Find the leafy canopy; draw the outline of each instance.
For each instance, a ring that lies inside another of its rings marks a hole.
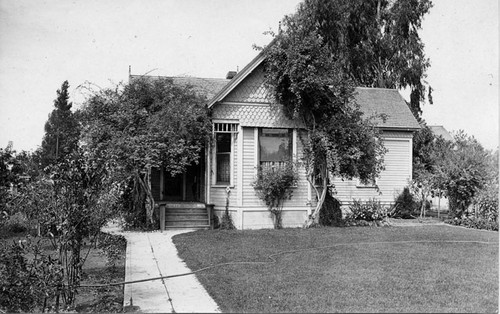
[[[121,88],[100,90],[90,97],[80,112],[83,128],[82,141],[86,149],[93,152],[111,164],[111,172],[116,180],[128,186],[128,190],[132,191],[134,203],[132,207],[137,213],[146,212],[149,219],[152,223],[152,209],[154,201],[149,185],[149,168],[154,167],[164,167],[172,176],[184,172],[187,166],[198,162],[211,130],[206,109],[204,105],[204,97],[195,93],[191,87],[175,85],[172,79],[156,79],[138,78]]]
[[[410,107],[416,118],[422,113],[420,104],[425,100],[426,86],[425,78],[426,71],[430,64],[424,53],[424,46],[418,34],[423,17],[427,14],[432,6],[431,0],[398,0],[394,1],[382,0],[367,1],[363,0],[306,0],[300,4],[296,13],[283,19],[287,32],[291,25],[295,28],[299,28],[302,33],[322,38],[331,57],[343,73],[357,86],[389,88],[409,88],[411,92]]]

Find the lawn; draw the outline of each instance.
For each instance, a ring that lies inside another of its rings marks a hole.
[[[249,261],[265,263],[227,265],[213,268],[197,273],[198,278],[218,304],[223,312],[498,312],[498,233],[442,225],[436,226],[370,228],[366,227],[233,231],[204,230],[178,235],[173,238],[181,257],[192,270],[222,263]],[[275,256],[276,262],[272,262],[267,256],[285,251]]]

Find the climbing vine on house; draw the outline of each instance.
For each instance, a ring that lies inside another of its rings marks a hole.
[[[293,187],[297,184],[298,176],[295,163],[287,163],[283,166],[262,168],[259,171],[257,179],[252,183],[258,197],[264,201],[273,218],[274,228],[279,229],[283,228],[282,221],[282,212],[284,201],[291,198],[293,193]]]
[[[409,106],[416,118],[421,114],[420,103],[425,99],[425,72],[429,64],[423,52],[423,45],[418,35],[422,19],[432,5],[429,0],[405,1],[387,1],[307,0],[298,5],[297,12],[284,18],[272,44],[267,47],[265,68],[266,82],[278,104],[282,104],[287,117],[302,122],[307,132],[303,142],[307,177],[318,199],[317,207],[305,226],[311,226],[317,223],[330,182],[329,177],[351,178],[356,177],[363,183],[373,182],[383,168],[384,147],[376,128],[361,112],[354,101],[354,86],[390,88],[410,87],[411,91]],[[314,183],[319,176],[322,182],[318,190]]]

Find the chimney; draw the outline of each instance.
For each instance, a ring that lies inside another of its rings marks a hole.
[[[234,78],[235,75],[236,77],[237,72],[235,71],[229,71],[226,76],[226,79],[230,79]]]

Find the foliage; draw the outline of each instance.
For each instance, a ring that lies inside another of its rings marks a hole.
[[[484,187],[474,196],[473,204],[475,208],[475,212],[481,217],[498,222],[499,196],[499,174],[498,149],[494,153],[489,151],[487,158],[487,174]]]
[[[107,262],[106,265],[111,267],[114,272],[116,269],[116,264],[123,255],[124,250],[125,252],[127,241],[123,235],[116,235],[100,232],[98,242],[98,248],[103,251],[107,258]]]
[[[462,218],[448,219],[444,222],[452,225],[463,226],[468,228],[481,229],[489,230],[494,231],[498,231],[498,221],[496,221],[485,218],[477,217],[479,218],[473,217],[466,217]]]
[[[296,184],[298,180],[298,176],[296,168],[297,166],[292,163],[286,163],[282,166],[278,167],[260,168],[256,179],[252,184],[258,197],[263,200],[274,218],[273,220],[275,229],[282,229],[282,211],[284,200],[291,199],[293,192],[293,188]]]
[[[481,145],[474,137],[466,135],[463,131],[459,131],[454,137],[454,146],[446,157],[441,159],[439,169],[440,175],[444,178],[443,187],[447,192],[449,200],[450,210],[455,217],[461,218],[467,211],[477,193],[485,186],[488,175],[487,170],[487,162],[488,154]]]
[[[413,218],[414,213],[418,210],[419,206],[418,202],[416,202],[408,187],[404,187],[403,191],[396,197],[394,206],[390,213],[390,217],[399,218],[405,218],[403,219]]]
[[[420,174],[428,172],[433,172],[436,164],[436,149],[439,149],[436,146],[436,137],[433,132],[427,124],[423,123],[420,129],[414,133],[413,138],[412,157],[413,155],[412,168],[412,178],[418,181]]]
[[[75,150],[78,145],[80,131],[78,123],[74,113],[71,110],[72,104],[69,100],[69,91],[68,93],[69,84],[67,80],[66,80],[57,91],[57,97],[54,101],[54,105],[55,109],[50,113],[44,128],[45,132],[41,147],[41,162],[43,168],[60,160]]]
[[[129,211],[138,215],[146,215],[148,224],[152,224],[154,201],[149,185],[150,167],[162,167],[173,176],[181,173],[190,165],[198,162],[205,142],[209,140],[211,130],[203,95],[196,94],[192,87],[175,85],[171,79],[149,80],[142,78],[133,80],[125,86],[93,92],[79,113],[83,126],[82,139],[87,151],[97,151],[112,165],[110,169],[115,182],[119,182],[123,189],[127,189],[127,198],[126,207]]]
[[[354,85],[346,73],[341,71],[341,65],[333,58],[327,44],[317,31],[307,29],[292,18],[284,18],[286,30],[278,35],[275,42],[266,49],[266,82],[272,91],[277,102],[283,105],[285,115],[302,123],[308,132],[306,136],[300,136],[304,149],[304,163],[308,179],[318,198],[318,204],[310,221],[317,221],[326,195],[329,175],[345,178],[359,177],[362,182],[373,181],[382,169],[384,149],[377,130],[370,119],[364,119],[358,105],[353,102]],[[319,191],[314,184],[317,175],[323,180]]]
[[[82,269],[86,256],[82,251],[84,238],[90,238],[93,242],[107,220],[113,216],[111,210],[116,199],[118,190],[108,179],[107,162],[90,153],[77,149],[56,163],[46,168],[50,175],[42,176],[36,180],[29,182],[24,190],[16,211],[24,213],[30,219],[38,221],[41,225],[44,233],[50,237],[53,246],[58,252],[58,262],[61,266],[63,274],[56,293],[56,310],[61,300],[67,305],[74,304],[75,294],[81,278]]]
[[[344,222],[342,216],[341,203],[329,193],[327,193],[323,206],[322,210],[319,215],[319,224],[323,226],[343,226]]]
[[[418,34],[423,17],[427,14],[432,6],[431,1],[427,0],[366,1],[360,0],[307,0],[299,4],[296,14],[285,17],[282,24],[285,28],[284,32],[287,36],[291,29],[298,31],[305,42],[321,40],[325,44],[321,47],[329,57],[329,63],[335,63],[335,72],[340,72],[357,86],[389,88],[410,88],[410,102],[409,106],[417,118],[422,112],[420,104],[425,100],[426,86],[425,78],[429,62],[424,53],[424,46]],[[308,52],[302,54],[306,57],[296,59],[304,66],[296,68],[300,72],[309,65]],[[305,46],[298,41],[297,52]],[[429,88],[429,100],[433,103],[430,94],[431,88]],[[314,54],[310,54],[311,59],[315,59]],[[310,70],[315,71],[314,66]]]
[[[420,218],[425,217],[426,210],[430,209],[430,203],[428,199],[433,193],[433,189],[435,182],[435,177],[430,172],[426,172],[421,174],[418,180],[413,180],[410,185],[409,188],[412,194],[416,199],[418,203],[418,208],[420,208]]]
[[[5,228],[7,232],[15,233],[19,233],[27,231],[29,227],[28,222],[24,214],[20,212],[17,212],[9,217],[6,221],[4,227]]]
[[[372,221],[381,220],[387,217],[387,210],[381,205],[380,201],[374,200],[376,199],[371,199],[365,202],[358,200],[353,199],[353,203],[349,206],[350,212],[346,216],[346,220],[359,220]]]
[[[0,247],[0,311],[17,312],[27,312],[38,311],[43,312],[47,306],[47,301],[55,297],[57,284],[61,282],[63,274],[63,270],[59,263],[48,255],[42,254],[37,243],[34,245],[27,241]],[[33,258],[26,257],[29,252]]]

